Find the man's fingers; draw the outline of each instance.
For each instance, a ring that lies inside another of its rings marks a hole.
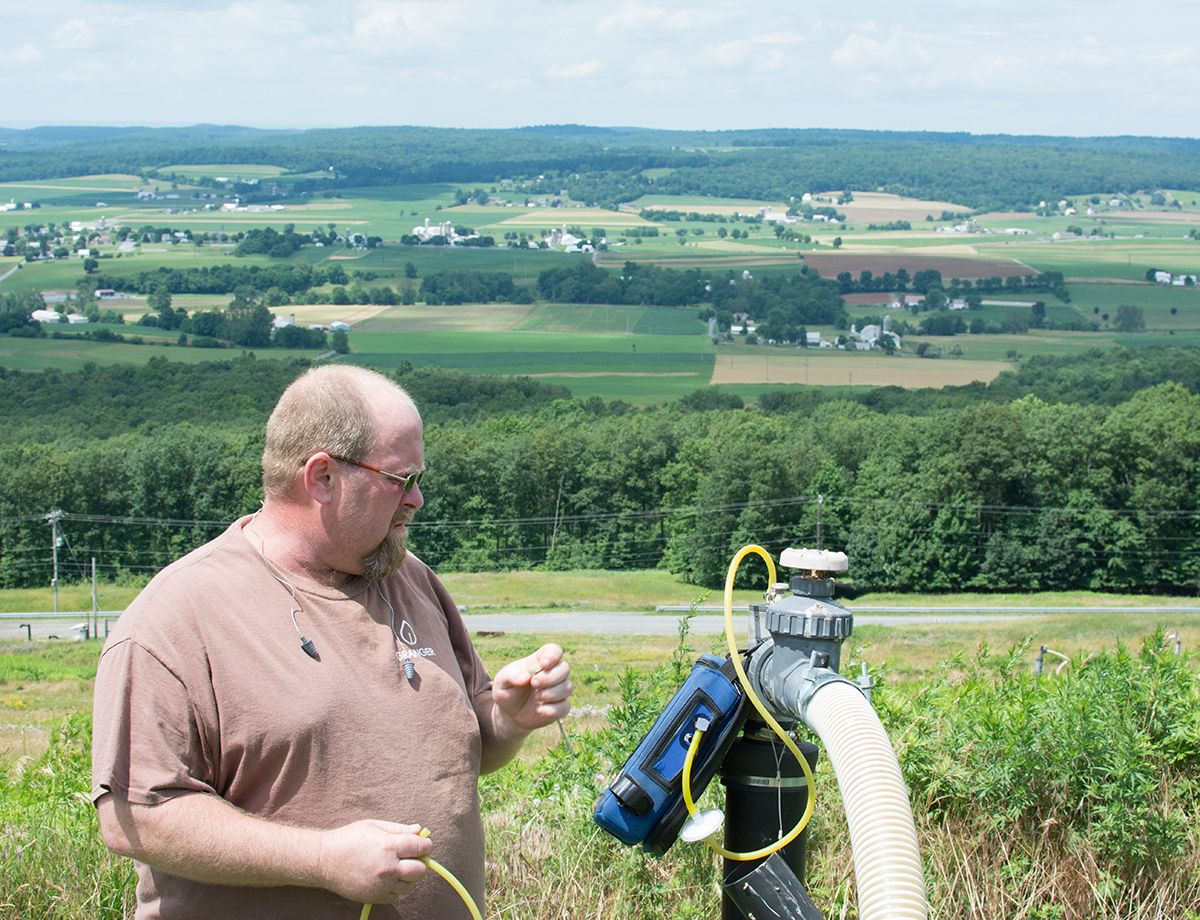
[[[533,673],[551,670],[563,660],[564,653],[562,648],[554,643],[548,643],[540,648],[531,656]]]
[[[545,669],[534,674],[531,680],[531,686],[535,689],[540,689],[562,684],[567,678],[570,672],[569,664],[565,661],[560,661],[549,669]]]
[[[568,700],[573,691],[573,684],[569,679],[537,689],[535,695],[536,700],[540,703],[556,703]]]

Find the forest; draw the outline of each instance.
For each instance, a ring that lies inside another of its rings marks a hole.
[[[172,181],[171,165],[234,163],[273,164],[288,170],[280,180],[294,193],[317,193],[352,187],[438,182],[474,183],[514,177],[528,193],[566,190],[577,202],[612,207],[650,193],[788,200],[805,192],[838,189],[872,189],[964,204],[976,209],[1035,208],[1040,200],[1097,191],[1130,192],[1142,188],[1192,188],[1200,186],[1200,140],[1176,138],[1008,136],[955,133],[798,129],[703,132],[551,125],[513,129],[477,130],[401,127],[294,130],[263,130],[232,126],[194,126],[183,128],[72,128],[0,129],[0,182],[101,173],[130,173]],[[255,198],[255,187],[238,187],[245,201]]]
[[[410,532],[415,551],[442,571],[541,567],[614,569],[667,567],[707,586],[719,584],[732,550],[751,541],[777,553],[783,546],[816,543],[850,552],[853,588],[903,591],[1097,589],[1121,592],[1195,593],[1200,579],[1200,356],[1190,349],[1119,350],[1031,360],[990,384],[932,390],[879,389],[847,397],[805,387],[767,393],[751,404],[713,387],[666,406],[641,410],[618,402],[572,400],[566,391],[524,378],[490,378],[401,366],[394,377],[411,391],[428,422],[425,504]],[[79,576],[93,555],[104,578],[141,579],[258,505],[262,425],[280,391],[306,365],[245,357],[192,366],[153,359],[145,366],[89,367],[80,372],[0,373],[0,397],[9,424],[0,471],[0,587],[45,584],[50,576],[48,511],[63,510],[65,577]]]

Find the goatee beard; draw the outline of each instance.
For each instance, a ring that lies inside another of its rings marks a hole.
[[[367,554],[361,560],[363,577],[370,581],[377,581],[390,575],[400,568],[404,561],[407,551],[404,532],[398,529],[392,529],[378,547]]]

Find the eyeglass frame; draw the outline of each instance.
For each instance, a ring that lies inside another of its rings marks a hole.
[[[329,457],[334,460],[356,466],[383,476],[401,486],[405,495],[418,486],[426,471],[424,468],[405,475],[386,471],[370,464],[330,453]]]

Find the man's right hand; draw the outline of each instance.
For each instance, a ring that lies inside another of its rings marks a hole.
[[[431,853],[432,844],[428,838],[419,835],[421,825],[409,825],[377,820],[363,820],[323,832],[318,857],[318,869],[323,881],[322,886],[356,903],[387,903],[405,896],[413,883],[427,870],[420,858]]]
[[[387,903],[407,894],[411,886],[426,870],[421,858],[432,851],[429,839],[419,835],[420,825],[366,819],[330,830],[295,827],[244,813],[216,795],[188,791],[154,805],[131,804],[108,793],[96,802],[103,839],[111,850],[180,877],[210,884],[261,887],[292,885],[325,888],[357,903]]]

